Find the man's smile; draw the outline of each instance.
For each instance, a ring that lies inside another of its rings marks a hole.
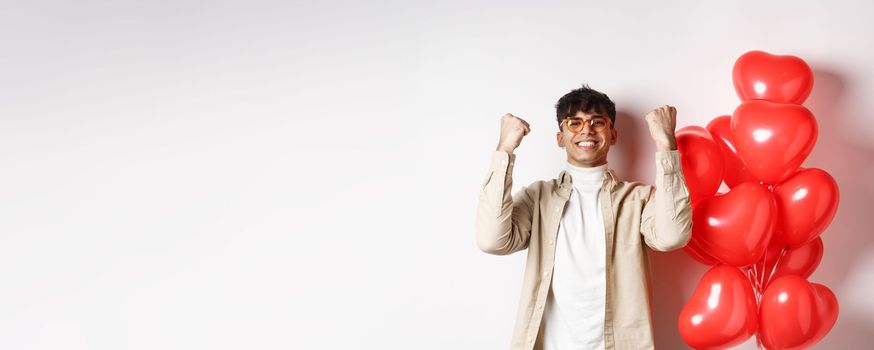
[[[579,140],[575,142],[575,146],[576,145],[578,149],[585,150],[594,150],[598,144],[599,143],[597,140],[591,139],[587,139],[589,140]]]

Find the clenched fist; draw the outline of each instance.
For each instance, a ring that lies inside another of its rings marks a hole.
[[[666,151],[677,150],[677,145],[675,136],[676,120],[676,107],[665,105],[652,110],[644,117],[647,123],[652,137],[656,145],[657,151]]]
[[[508,113],[501,117],[501,126],[499,143],[496,150],[511,153],[520,145],[522,138],[530,132],[530,126],[526,121],[511,114]]]

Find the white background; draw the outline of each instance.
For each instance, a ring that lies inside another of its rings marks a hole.
[[[740,54],[755,49],[803,57],[815,71],[815,86],[807,104],[820,122],[820,139],[805,166],[827,169],[841,185],[840,209],[825,234],[825,258],[811,280],[831,286],[841,302],[840,319],[819,348],[866,349],[874,340],[874,305],[868,297],[874,286],[874,180],[874,44],[871,1],[573,2],[474,1],[406,2],[175,1],[0,1],[0,349],[507,349],[520,291],[524,252],[501,258],[477,250],[473,230],[478,191],[497,141],[500,116],[509,111],[531,122],[532,131],[517,152],[516,187],[555,176],[564,166],[564,152],[555,145],[554,103],[562,95],[586,82],[615,100],[619,110],[620,145],[611,151],[610,164],[625,179],[651,182],[653,147],[641,115],[661,103],[678,106],[680,125],[704,125],[717,115],[730,114],[739,102],[731,85],[731,66]],[[677,316],[706,268],[678,252],[653,256],[657,348],[684,348],[676,329]]]

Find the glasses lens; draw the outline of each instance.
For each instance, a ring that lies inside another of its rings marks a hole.
[[[605,119],[601,118],[599,118],[591,120],[590,124],[594,131],[598,132],[604,129],[607,125],[607,123]]]
[[[569,130],[570,131],[576,133],[583,129],[583,121],[582,119],[574,118],[570,118],[566,120],[566,124]]]

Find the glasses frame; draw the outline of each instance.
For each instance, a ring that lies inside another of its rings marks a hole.
[[[607,117],[584,118],[572,117],[567,117],[562,120],[560,125],[565,126],[567,129],[569,131],[576,134],[581,132],[585,129],[585,125],[588,124],[590,129],[595,132],[599,132],[604,130],[611,126],[612,126],[612,120]],[[571,120],[582,120],[584,124],[578,131],[573,131],[568,123]],[[601,120],[607,121],[606,125],[599,129],[594,126],[593,123],[596,119]]]

